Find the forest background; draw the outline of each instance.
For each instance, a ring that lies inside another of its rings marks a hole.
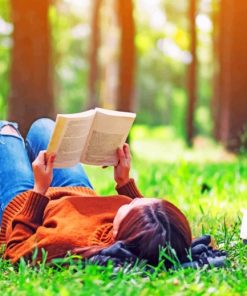
[[[81,111],[97,105],[107,108],[138,112],[137,123],[152,126],[162,125],[169,126],[172,134],[187,141],[191,146],[194,135],[205,135],[216,139],[232,150],[238,150],[246,145],[245,132],[246,128],[247,106],[245,79],[247,75],[246,62],[245,22],[242,11],[247,9],[243,0],[235,4],[228,0],[195,0],[178,3],[170,0],[102,1],[75,0],[47,1],[16,1],[0,0],[0,116],[18,121],[24,133],[35,118],[43,116],[55,117],[56,112],[68,113]]]
[[[152,274],[138,269],[115,273],[111,265],[105,268],[89,265],[85,268],[72,264],[64,269],[62,264],[55,270],[45,265],[45,259],[37,271],[23,262],[16,269],[9,263],[0,258],[0,288],[4,295],[106,295],[223,295],[245,295],[247,289],[246,246],[240,238],[240,228],[243,208],[247,208],[247,181],[246,158],[247,136],[247,0],[200,0],[196,1],[152,0],[0,0],[0,118],[19,122],[23,136],[34,119],[44,116],[54,118],[58,112],[63,113],[79,112],[95,106],[137,112],[137,118],[130,137],[133,160],[132,173],[145,196],[165,197],[181,208],[190,222],[194,236],[210,233],[216,246],[227,251],[228,258],[224,269],[175,270],[166,271],[162,263]],[[91,167],[85,168],[97,192],[103,195],[115,194],[112,170]]]

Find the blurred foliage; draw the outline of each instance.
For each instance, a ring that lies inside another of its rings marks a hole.
[[[10,15],[9,6],[7,1],[0,1],[0,118],[5,118],[6,116],[7,100],[9,89],[9,71],[10,57],[11,39],[10,35],[12,31],[12,27],[10,23],[9,22]]]
[[[153,125],[168,125],[174,127],[177,136],[184,137],[187,95],[186,87],[187,81],[187,67],[191,60],[189,49],[190,39],[189,35],[188,2],[178,2],[171,0],[134,0],[135,8],[134,15],[136,26],[137,70],[136,68],[135,111],[138,111],[137,123]],[[90,36],[90,21],[92,6],[91,1],[63,0],[55,0],[51,6],[49,13],[49,17],[52,30],[53,58],[55,70],[55,82],[54,89],[57,102],[58,112],[78,112],[86,108],[88,69],[88,55]],[[197,19],[198,41],[198,57],[200,66],[198,72],[198,100],[195,118],[197,133],[210,135],[212,127],[210,104],[212,93],[212,73],[213,69],[212,40],[212,23],[210,17],[212,13],[212,0],[200,0]],[[11,32],[10,9],[8,0],[0,0],[0,115],[3,119],[6,115],[6,104],[9,88],[9,73],[11,42]]]
[[[186,59],[189,54],[186,50],[188,48],[189,38],[187,31],[180,26],[185,22],[186,16],[186,8],[184,5],[174,6],[172,1],[157,1],[156,9],[153,9],[152,14],[149,13],[152,9],[152,5],[144,1],[136,1],[136,22],[137,28],[136,43],[138,54],[137,81],[137,92],[138,110],[140,110],[138,117],[140,123],[148,123],[153,125],[162,124],[171,125],[177,128],[178,135],[183,135],[184,131],[184,124],[186,109]]]
[[[52,29],[54,56],[56,84],[55,87],[55,97],[57,98],[58,110],[60,112],[72,113],[81,111],[87,95],[87,76],[88,68],[87,55],[90,31],[88,13],[76,13],[70,9],[69,3],[67,3],[57,1],[57,5],[50,8],[50,18]]]

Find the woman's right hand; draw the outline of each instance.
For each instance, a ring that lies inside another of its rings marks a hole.
[[[44,195],[48,189],[52,181],[53,175],[53,168],[56,155],[54,154],[47,155],[45,150],[41,151],[40,151],[37,157],[32,164],[32,168],[33,168],[35,182],[33,190],[38,193]]]
[[[118,148],[117,151],[118,163],[115,167],[114,165],[114,178],[116,182],[118,187],[120,187],[126,184],[129,180],[129,173],[131,166],[131,157],[130,153],[129,146],[126,142],[123,146],[123,148]]]

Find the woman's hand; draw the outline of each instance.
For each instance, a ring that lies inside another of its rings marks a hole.
[[[116,182],[118,187],[120,187],[126,184],[129,180],[129,173],[131,165],[131,157],[129,149],[129,146],[126,142],[123,146],[123,148],[118,148],[117,151],[117,155],[119,160],[117,165],[114,168],[114,178]]]
[[[37,157],[33,163],[32,162],[32,167],[33,169],[35,182],[34,187],[34,191],[43,195],[45,194],[49,187],[51,183],[53,176],[53,168],[54,162],[56,155],[54,154],[47,155],[45,149],[44,151],[40,151]]]

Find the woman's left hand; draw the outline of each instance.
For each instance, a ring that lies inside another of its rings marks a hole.
[[[53,168],[56,155],[54,154],[47,155],[45,149],[44,151],[40,151],[40,152],[35,160],[32,164],[34,175],[35,182],[34,187],[34,191],[43,195],[45,194],[49,187],[52,181],[53,175]]]

